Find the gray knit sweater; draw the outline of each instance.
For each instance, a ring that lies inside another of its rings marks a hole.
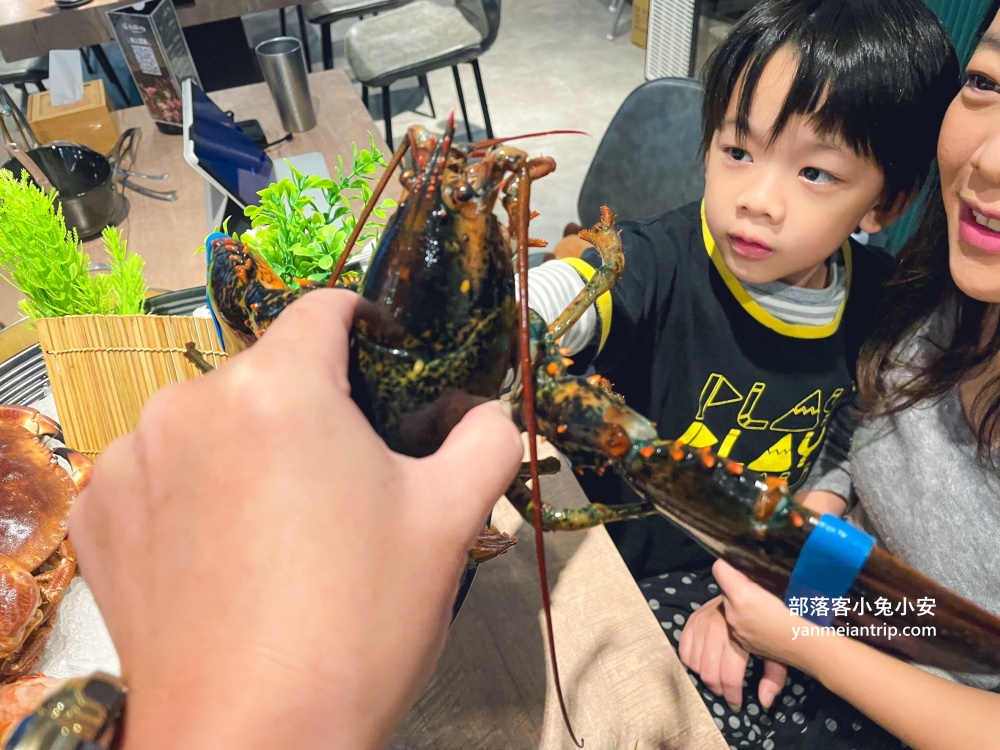
[[[1000,615],[1000,475],[978,457],[975,438],[964,415],[957,388],[940,399],[926,402],[891,417],[879,418],[859,424],[854,432],[849,459],[843,456],[845,428],[830,437],[805,489],[829,489],[849,498],[850,489],[844,480],[852,480],[858,503],[851,516],[891,552],[951,590]],[[920,362],[938,345],[950,339],[951,316],[937,313],[901,351],[903,361]],[[1000,676],[952,675],[955,679],[984,689],[1000,691]],[[908,368],[899,368],[898,379],[907,378]],[[848,414],[840,419],[841,429],[852,420]]]

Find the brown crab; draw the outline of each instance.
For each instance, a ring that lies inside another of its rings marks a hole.
[[[41,438],[48,436],[61,437],[58,425],[51,419],[29,407],[0,405],[0,682],[9,682],[31,672],[42,654],[52,629],[56,609],[76,569],[75,554],[67,538],[67,519],[71,504],[90,478],[91,462],[83,455],[65,448],[51,449]],[[70,464],[68,473],[55,459],[60,455]]]

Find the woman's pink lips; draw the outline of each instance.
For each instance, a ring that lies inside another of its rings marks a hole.
[[[741,237],[734,235],[729,235],[730,244],[734,252],[744,257],[755,260],[765,258],[774,252],[769,246],[747,240]]]
[[[1000,233],[981,225],[976,221],[970,205],[962,203],[959,220],[959,229],[961,238],[978,249],[992,253],[1000,253]]]

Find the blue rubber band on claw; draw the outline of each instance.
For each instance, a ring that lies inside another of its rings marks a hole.
[[[795,598],[801,601],[803,597],[812,600],[817,597],[827,599],[826,607],[809,607],[807,612],[803,611],[802,616],[818,625],[824,626],[832,624],[834,616],[831,599],[843,597],[850,588],[866,562],[874,543],[874,538],[855,528],[839,517],[829,514],[824,514],[810,533],[797,560],[785,594],[786,606]],[[825,613],[817,615],[817,610]]]
[[[210,278],[212,258],[212,246],[214,242],[220,239],[230,239],[230,236],[221,232],[213,232],[205,239],[206,265],[206,302],[214,324],[220,344],[225,350],[225,341],[223,337],[221,326],[216,314],[211,297],[211,278]]]

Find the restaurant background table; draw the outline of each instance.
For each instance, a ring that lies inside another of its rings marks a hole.
[[[60,10],[52,0],[0,0],[0,47],[6,60],[11,61],[43,55],[53,49],[76,49],[113,40],[105,15],[109,10],[135,3],[137,0],[93,0],[87,5],[74,9]],[[197,0],[194,4],[177,6],[177,15],[182,26],[187,27],[232,18],[251,13],[282,8],[300,4],[289,0]]]
[[[594,750],[649,748],[726,750],[725,742],[603,527],[586,531],[545,536],[553,599],[554,623],[562,683],[575,729]],[[502,557],[483,566],[453,627],[436,675],[393,742],[393,749],[548,748],[571,747],[546,668],[547,654],[543,646],[540,595],[532,531],[505,500],[501,500],[492,519],[501,529],[521,534],[521,542]],[[169,172],[171,178],[159,187],[178,190],[177,203],[160,202],[130,193],[129,247],[145,257],[147,281],[152,288],[181,289],[204,284],[205,257],[194,252],[206,235],[203,181],[183,160],[181,138],[158,132],[143,106],[113,113],[121,128],[140,127],[144,136],[135,168],[145,173]],[[272,152],[274,158],[321,150],[332,167],[338,155],[350,155],[353,142],[366,145],[372,132],[380,149],[386,146],[345,73],[336,70],[313,74],[310,83],[319,125]],[[260,84],[211,94],[220,107],[234,110],[238,119],[256,117],[271,139],[283,132],[266,85]],[[577,505],[586,501],[571,472],[565,471],[542,480],[546,500],[556,505]],[[0,321],[14,318],[16,297],[6,284],[0,284]],[[15,334],[23,347],[30,343],[30,332],[21,325],[0,334],[7,345]],[[400,565],[406,565],[406,544],[420,544],[401,528]]]
[[[146,259],[145,276],[150,287],[169,291],[205,284],[205,255],[195,253],[208,234],[203,178],[184,161],[182,136],[164,134],[157,129],[144,105],[113,112],[112,116],[121,132],[130,127],[140,127],[142,135],[134,170],[148,174],[169,173],[169,179],[162,182],[139,181],[157,190],[177,190],[178,200],[173,204],[125,191],[131,207],[125,227],[128,247]],[[274,160],[315,151],[324,153],[332,173],[338,154],[350,156],[353,142],[367,149],[370,133],[384,153],[388,148],[346,74],[340,69],[311,74],[309,78],[311,94],[317,117],[317,126],[268,152]],[[268,88],[264,83],[211,93],[211,97],[223,110],[232,110],[237,120],[257,118],[270,141],[285,134]],[[20,316],[15,303],[21,297],[5,283],[0,282],[0,321],[8,325]],[[104,260],[99,239],[86,244],[96,263]],[[399,197],[399,181],[392,181],[388,189],[392,198]]]

